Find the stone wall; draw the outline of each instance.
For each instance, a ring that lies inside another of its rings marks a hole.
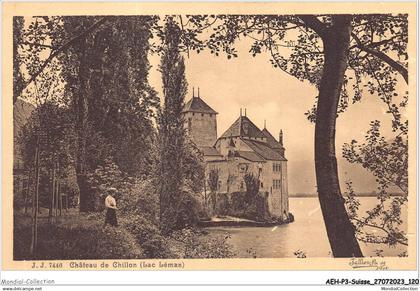
[[[203,113],[193,112],[188,112],[184,113],[184,126],[190,135],[197,146],[213,146],[217,138],[217,129],[216,114]]]

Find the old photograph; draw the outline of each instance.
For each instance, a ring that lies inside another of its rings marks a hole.
[[[128,269],[130,260],[169,260],[172,268],[191,259],[209,260],[221,268],[228,268],[230,259],[295,259],[302,264],[316,258],[389,258],[403,262],[416,256],[415,212],[415,181],[411,179],[409,167],[415,167],[415,152],[410,143],[415,137],[415,116],[409,114],[409,108],[415,104],[415,92],[409,92],[410,67],[409,40],[410,14],[393,11],[386,13],[280,13],[207,13],[144,13],[132,10],[131,15],[108,14],[100,15],[37,14],[12,16],[12,94],[2,96],[13,104],[13,120],[5,121],[13,130],[13,183],[8,220],[12,234],[9,252],[13,262],[70,261],[87,264],[96,260],[125,260]]]

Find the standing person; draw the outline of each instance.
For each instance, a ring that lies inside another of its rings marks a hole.
[[[111,195],[115,195],[117,191],[117,189],[113,188],[109,188],[107,197],[105,199],[106,216],[105,219],[105,225],[110,224],[111,226],[115,226],[119,225],[117,223],[116,210],[117,209],[116,202],[115,198]]]

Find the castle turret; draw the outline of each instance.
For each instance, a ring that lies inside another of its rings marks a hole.
[[[285,150],[283,142],[283,132],[284,131],[280,130],[279,137],[279,143],[281,147],[280,147],[279,151],[282,156],[285,156]]]
[[[187,131],[191,138],[197,146],[202,147],[212,147],[217,139],[217,123],[216,116],[218,113],[205,103],[201,97],[198,88],[198,94],[196,97],[194,90],[192,98],[186,103],[183,111],[185,123],[185,127]]]
[[[283,132],[284,131],[280,130],[279,137],[279,142],[282,147],[283,145]]]
[[[232,135],[229,140],[228,147],[228,158],[231,158],[235,156],[235,144],[233,140]]]

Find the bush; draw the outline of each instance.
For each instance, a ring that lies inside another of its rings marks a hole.
[[[121,225],[129,231],[135,238],[138,244],[142,246],[146,258],[171,258],[173,255],[168,247],[167,239],[160,234],[159,223],[158,218],[159,214],[158,195],[151,180],[137,180],[132,183],[130,188],[128,187],[124,190],[120,191],[120,197],[117,203],[119,209],[119,218]]]
[[[169,250],[167,241],[165,237],[160,234],[160,231],[157,225],[152,223],[152,221],[138,214],[127,214],[124,218],[120,219],[121,224],[134,236],[138,244],[142,246],[146,258],[169,258],[173,257],[170,250]]]
[[[118,207],[120,211],[124,216],[128,216],[133,214],[137,214],[149,220],[154,224],[158,225],[159,209],[159,198],[157,193],[151,180],[137,180],[132,183],[123,189],[119,189],[120,196],[117,202]]]
[[[218,215],[226,215],[238,217],[253,220],[264,222],[271,221],[274,219],[270,215],[268,209],[268,194],[265,192],[261,192],[254,196],[251,201],[248,201],[250,195],[246,192],[232,192],[229,197],[227,193],[218,194],[216,199],[214,212]]]
[[[180,202],[177,208],[177,220],[175,223],[175,230],[179,230],[188,227],[193,227],[199,222],[200,210],[202,207],[194,193],[192,191],[186,190],[181,193]]]

